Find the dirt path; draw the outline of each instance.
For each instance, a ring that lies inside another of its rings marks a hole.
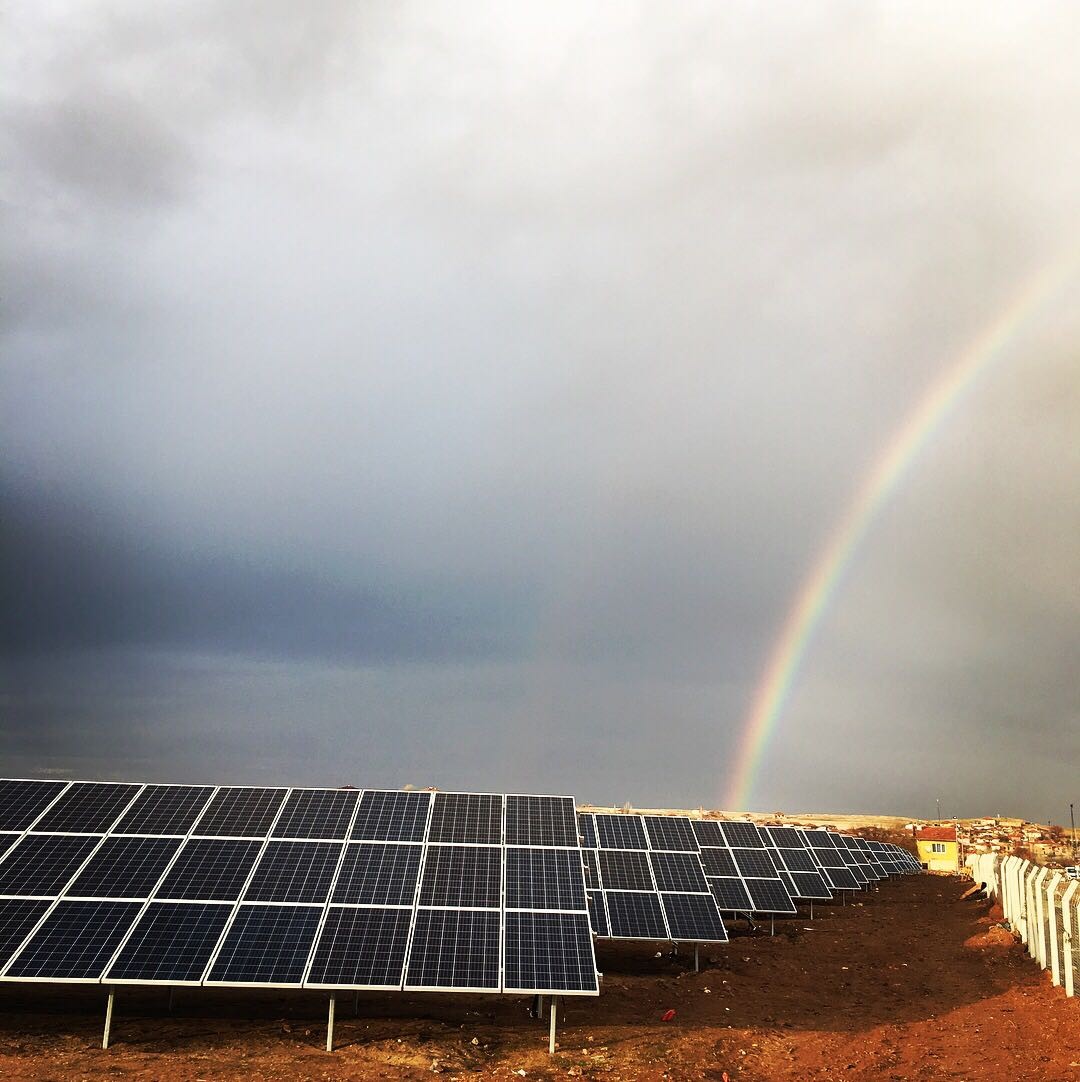
[[[818,908],[812,923],[804,918],[777,926],[777,936],[737,934],[698,975],[641,944],[600,949],[605,991],[599,999],[569,1001],[559,1032],[560,1051],[553,1059],[546,1056],[546,1029],[526,1016],[524,1002],[506,997],[372,996],[361,1001],[361,1016],[353,1018],[351,999],[339,1000],[338,1049],[325,1054],[325,1001],[315,996],[182,991],[172,1014],[162,991],[126,990],[119,996],[112,1050],[99,1049],[104,1001],[99,989],[0,986],[0,1080],[138,1079],[177,1080],[251,1078],[288,1080],[491,1076],[540,1078],[729,1079],[733,1082],[822,1079],[1080,1080],[1080,999],[1068,1000],[995,923],[986,901],[960,899],[966,884],[952,879],[916,877],[890,883],[850,905]],[[673,1022],[659,1021],[668,1008],[677,1011]]]

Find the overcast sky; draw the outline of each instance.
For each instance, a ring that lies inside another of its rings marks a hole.
[[[710,807],[720,801],[756,682],[801,581],[868,468],[932,380],[1080,230],[1080,9],[1074,3],[948,4],[465,4],[239,2],[15,3],[4,8],[2,475],[0,760],[9,775],[572,792],[581,801]],[[754,791],[753,807],[932,814],[1015,814],[1067,822],[1080,762],[1080,280],[1026,323],[927,448],[866,538],[809,652]]]

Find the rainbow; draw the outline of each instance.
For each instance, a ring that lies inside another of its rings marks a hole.
[[[769,739],[788,700],[809,645],[824,616],[853,557],[875,519],[943,422],[982,372],[1003,353],[1027,322],[1067,284],[1080,259],[1080,251],[1072,245],[1061,258],[1054,260],[1021,289],[1011,302],[947,364],[900,426],[863,479],[854,496],[829,535],[793,601],[758,683],[743,728],[723,808],[746,811]]]

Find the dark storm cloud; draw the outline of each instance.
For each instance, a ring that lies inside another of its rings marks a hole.
[[[892,7],[839,4],[774,13],[742,4],[482,6],[114,3],[16,8],[6,84],[3,416],[5,673],[0,752],[21,770],[220,780],[337,781],[572,789],[584,798],[692,805],[718,800],[756,678],[803,574],[870,463],[932,379],[1080,223],[1076,12],[1067,4]],[[757,803],[921,810],[929,790],[952,778],[957,809],[1035,812],[1065,800],[1069,772],[1034,751],[1049,745],[1074,766],[1076,679],[1062,645],[1076,639],[1076,440],[1075,304],[1049,307],[961,408],[874,528],[807,658],[760,781]]]

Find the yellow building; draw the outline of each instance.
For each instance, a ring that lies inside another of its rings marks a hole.
[[[957,873],[960,868],[960,855],[955,826],[933,826],[918,829],[915,833],[919,860],[929,871],[935,871]]]

